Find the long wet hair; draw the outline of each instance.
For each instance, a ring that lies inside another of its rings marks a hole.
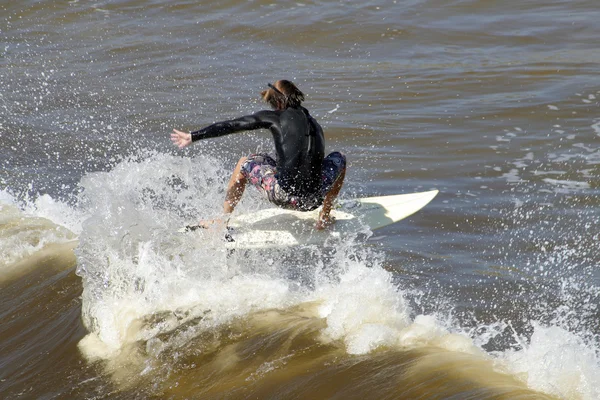
[[[268,83],[269,89],[262,91],[261,94],[262,99],[271,105],[274,109],[281,109],[299,107],[304,100],[304,95],[291,81],[285,80],[277,80],[274,85]]]

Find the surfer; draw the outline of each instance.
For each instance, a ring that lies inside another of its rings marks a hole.
[[[322,128],[302,105],[304,94],[289,80],[277,80],[274,85],[269,83],[267,89],[261,92],[262,99],[272,106],[273,110],[265,110],[235,119],[215,123],[199,130],[188,133],[174,129],[170,140],[181,149],[196,141],[222,136],[236,132],[259,129],[269,129],[274,139],[276,159],[265,153],[242,157],[237,164],[229,181],[223,207],[224,215],[232,213],[242,196],[248,182],[257,188],[272,203],[283,208],[304,211],[314,210],[322,205],[315,227],[321,230],[332,224],[333,220],[330,214],[333,203],[340,191],[344,181],[346,166],[346,156],[339,152],[334,152],[324,157],[325,142]]]

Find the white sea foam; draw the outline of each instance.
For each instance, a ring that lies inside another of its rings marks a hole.
[[[45,194],[40,196],[25,206],[25,210],[28,214],[47,219],[58,225],[65,227],[76,235],[80,234],[82,230],[82,222],[87,218],[87,214],[65,203],[53,199],[50,195]]]
[[[293,291],[290,282],[283,278],[278,266],[262,258],[228,256],[222,240],[223,232],[202,231],[187,235],[178,233],[177,229],[186,223],[218,214],[226,178],[218,171],[219,161],[205,157],[192,160],[164,155],[155,155],[144,159],[123,162],[110,172],[90,174],[81,182],[85,192],[81,200],[92,216],[84,223],[78,250],[78,272],[84,281],[83,318],[92,335],[81,343],[81,348],[92,358],[112,357],[129,343],[151,339],[159,333],[169,331],[193,319],[201,319],[194,332],[222,324],[233,318],[263,309],[287,307],[295,302],[300,291]],[[159,323],[147,323],[148,316],[161,315]]]
[[[366,268],[362,263],[352,263],[341,277],[339,283],[322,286],[315,294],[322,303],[319,309],[320,317],[327,319],[327,327],[323,333],[326,337],[336,340],[343,340],[346,344],[347,351],[352,354],[364,354],[380,346],[388,346],[395,345],[399,339],[399,332],[410,324],[409,315],[410,311],[401,294],[391,282],[391,274],[380,267]]]
[[[70,207],[62,203],[54,201],[50,196],[43,196],[35,200],[28,200],[18,201],[15,196],[4,190],[0,192],[0,263],[6,266],[14,264],[55,243],[63,243],[73,240],[77,237],[71,229],[73,225],[65,226],[64,221],[71,219],[78,220]],[[7,272],[12,269],[5,269],[1,272]]]
[[[11,193],[6,190],[0,190],[0,204],[11,205],[15,205],[16,201],[14,197]]]
[[[600,399],[600,383],[597,378],[600,374],[600,362],[597,349],[592,348],[576,335],[556,326],[547,327],[534,322],[534,331],[528,343],[523,339],[523,349],[506,351],[501,358],[506,361],[507,368],[518,376],[524,376],[529,387],[564,399]]]
[[[479,355],[484,354],[468,336],[457,332],[449,324],[449,319],[434,315],[413,315],[402,290],[393,284],[391,273],[376,265],[367,268],[362,263],[350,263],[338,283],[325,285],[316,290],[315,295],[320,302],[319,316],[326,319],[327,326],[322,333],[324,340],[340,340],[344,342],[347,352],[351,354],[365,354],[380,348],[405,348],[425,346],[433,346],[453,351]]]

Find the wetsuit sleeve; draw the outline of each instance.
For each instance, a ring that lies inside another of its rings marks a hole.
[[[192,142],[200,140],[222,136],[241,131],[253,130],[262,128],[267,129],[271,127],[277,117],[275,113],[268,111],[262,111],[257,113],[226,121],[218,122],[196,131],[191,132]]]

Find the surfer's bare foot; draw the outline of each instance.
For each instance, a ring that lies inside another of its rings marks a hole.
[[[319,217],[315,226],[316,230],[322,230],[327,228],[331,226],[335,222],[335,218],[334,218],[329,215],[325,216],[319,216]]]
[[[216,218],[217,219],[207,220],[202,220],[198,222],[198,226],[204,229],[208,229],[215,230],[225,229],[227,226],[228,219],[224,219]]]

